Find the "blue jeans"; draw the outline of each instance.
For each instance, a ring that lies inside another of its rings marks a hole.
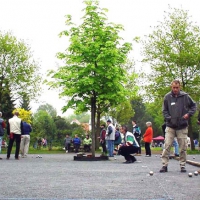
[[[174,154],[179,155],[179,145],[177,141],[177,139],[174,139],[173,143],[174,149]]]
[[[2,140],[2,136],[0,136],[0,154],[1,152]]]
[[[114,155],[113,156],[114,146],[114,140],[107,140],[107,145],[109,157],[113,157]]]

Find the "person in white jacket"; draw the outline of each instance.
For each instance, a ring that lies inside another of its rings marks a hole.
[[[114,148],[115,134],[115,128],[111,122],[111,121],[109,118],[107,121],[107,126],[108,124],[107,128],[106,135],[107,146],[109,157],[114,157],[113,152],[114,152]]]
[[[18,160],[19,160],[19,154],[21,138],[21,134],[23,134],[23,125],[22,120],[17,116],[19,116],[19,112],[16,111],[11,119],[9,119],[7,129],[7,133],[9,136],[9,142],[7,152],[7,160],[8,158],[9,160],[12,149],[12,148],[14,141],[16,142],[15,159]]]

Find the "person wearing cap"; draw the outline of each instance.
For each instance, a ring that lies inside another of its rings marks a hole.
[[[113,153],[114,149],[115,133],[115,128],[111,122],[111,121],[109,118],[107,121],[107,125],[106,138],[107,142],[108,156],[110,157],[114,157]]]
[[[12,148],[14,141],[16,142],[15,159],[18,160],[19,160],[19,154],[21,138],[21,135],[24,134],[23,128],[23,124],[21,119],[17,116],[19,116],[19,112],[16,111],[11,119],[8,120],[7,133],[9,136],[9,142],[7,152],[7,160],[8,158],[9,160],[12,149]]]
[[[2,112],[0,112],[0,152],[1,154],[2,141],[4,133],[4,131],[6,126],[4,120],[2,118]],[[1,156],[0,159],[1,160],[2,160]]]

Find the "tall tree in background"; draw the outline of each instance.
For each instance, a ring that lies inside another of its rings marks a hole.
[[[29,111],[31,110],[30,103],[29,95],[27,93],[23,93],[22,95],[21,93],[21,97],[19,103],[19,107]]]
[[[62,91],[61,95],[70,97],[68,103],[64,108],[64,110],[71,108],[82,112],[91,109],[92,142],[92,156],[95,157],[95,127],[97,104],[115,106],[126,99],[126,90],[123,88],[127,80],[126,71],[121,67],[126,61],[128,52],[132,49],[130,43],[121,43],[122,38],[119,36],[119,32],[124,29],[122,26],[111,23],[106,23],[107,19],[105,13],[108,10],[99,8],[98,1],[85,1],[86,7],[84,10],[83,23],[79,26],[75,26],[71,21],[71,16],[67,15],[66,25],[70,26],[69,30],[63,31],[60,35],[68,36],[70,44],[66,52],[62,53],[58,53],[58,58],[64,60],[66,64],[64,67],[60,67],[57,72],[51,72],[50,74],[55,80],[55,82],[48,82],[53,87],[60,87]]]
[[[170,89],[169,87],[172,80],[175,79],[179,79],[182,83],[182,89],[187,92],[192,96],[194,100],[199,101],[200,91],[200,76],[199,78],[200,70],[200,30],[198,26],[191,22],[187,11],[182,10],[178,9],[174,9],[170,8],[171,12],[167,13],[165,17],[164,16],[164,21],[154,28],[152,34],[148,35],[143,42],[144,51],[143,51],[145,59],[143,61],[148,63],[151,67],[152,72],[148,77],[148,82],[150,83],[147,87],[147,94],[155,99],[155,101],[161,105],[161,101],[158,100],[164,96]],[[189,132],[192,142],[193,140],[192,129],[192,125],[189,121]],[[192,149],[194,149],[194,145],[192,145]]]
[[[19,40],[10,33],[4,33],[0,32],[0,104],[1,106],[5,103],[2,97],[3,93],[5,94],[7,88],[3,86],[8,83],[10,91],[12,95],[15,99],[19,99],[19,98],[23,92],[27,92],[29,99],[33,99],[39,94],[40,90],[40,82],[41,78],[38,73],[39,69],[38,65],[33,59],[31,54],[30,49],[23,41]]]
[[[14,99],[9,86],[9,82],[7,81],[5,81],[5,83],[3,85],[2,93],[0,101],[0,107],[2,114],[3,112],[4,119],[8,120],[8,119],[12,117],[13,115],[12,113],[15,108],[16,103],[15,105],[14,101],[15,103],[15,99]]]
[[[57,114],[57,112],[56,108],[55,108],[51,105],[47,103],[45,104],[43,104],[38,107],[37,111],[41,111],[39,110],[46,111],[53,119],[56,118]]]

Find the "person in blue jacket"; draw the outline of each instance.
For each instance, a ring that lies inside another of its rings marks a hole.
[[[76,134],[74,139],[73,140],[74,147],[75,149],[75,153],[78,153],[81,143],[81,141],[77,134]]]
[[[20,149],[22,158],[27,157],[28,152],[29,148],[30,140],[30,133],[32,130],[32,129],[31,125],[24,121],[23,123],[22,121],[23,125],[23,132],[21,136],[21,138]]]

